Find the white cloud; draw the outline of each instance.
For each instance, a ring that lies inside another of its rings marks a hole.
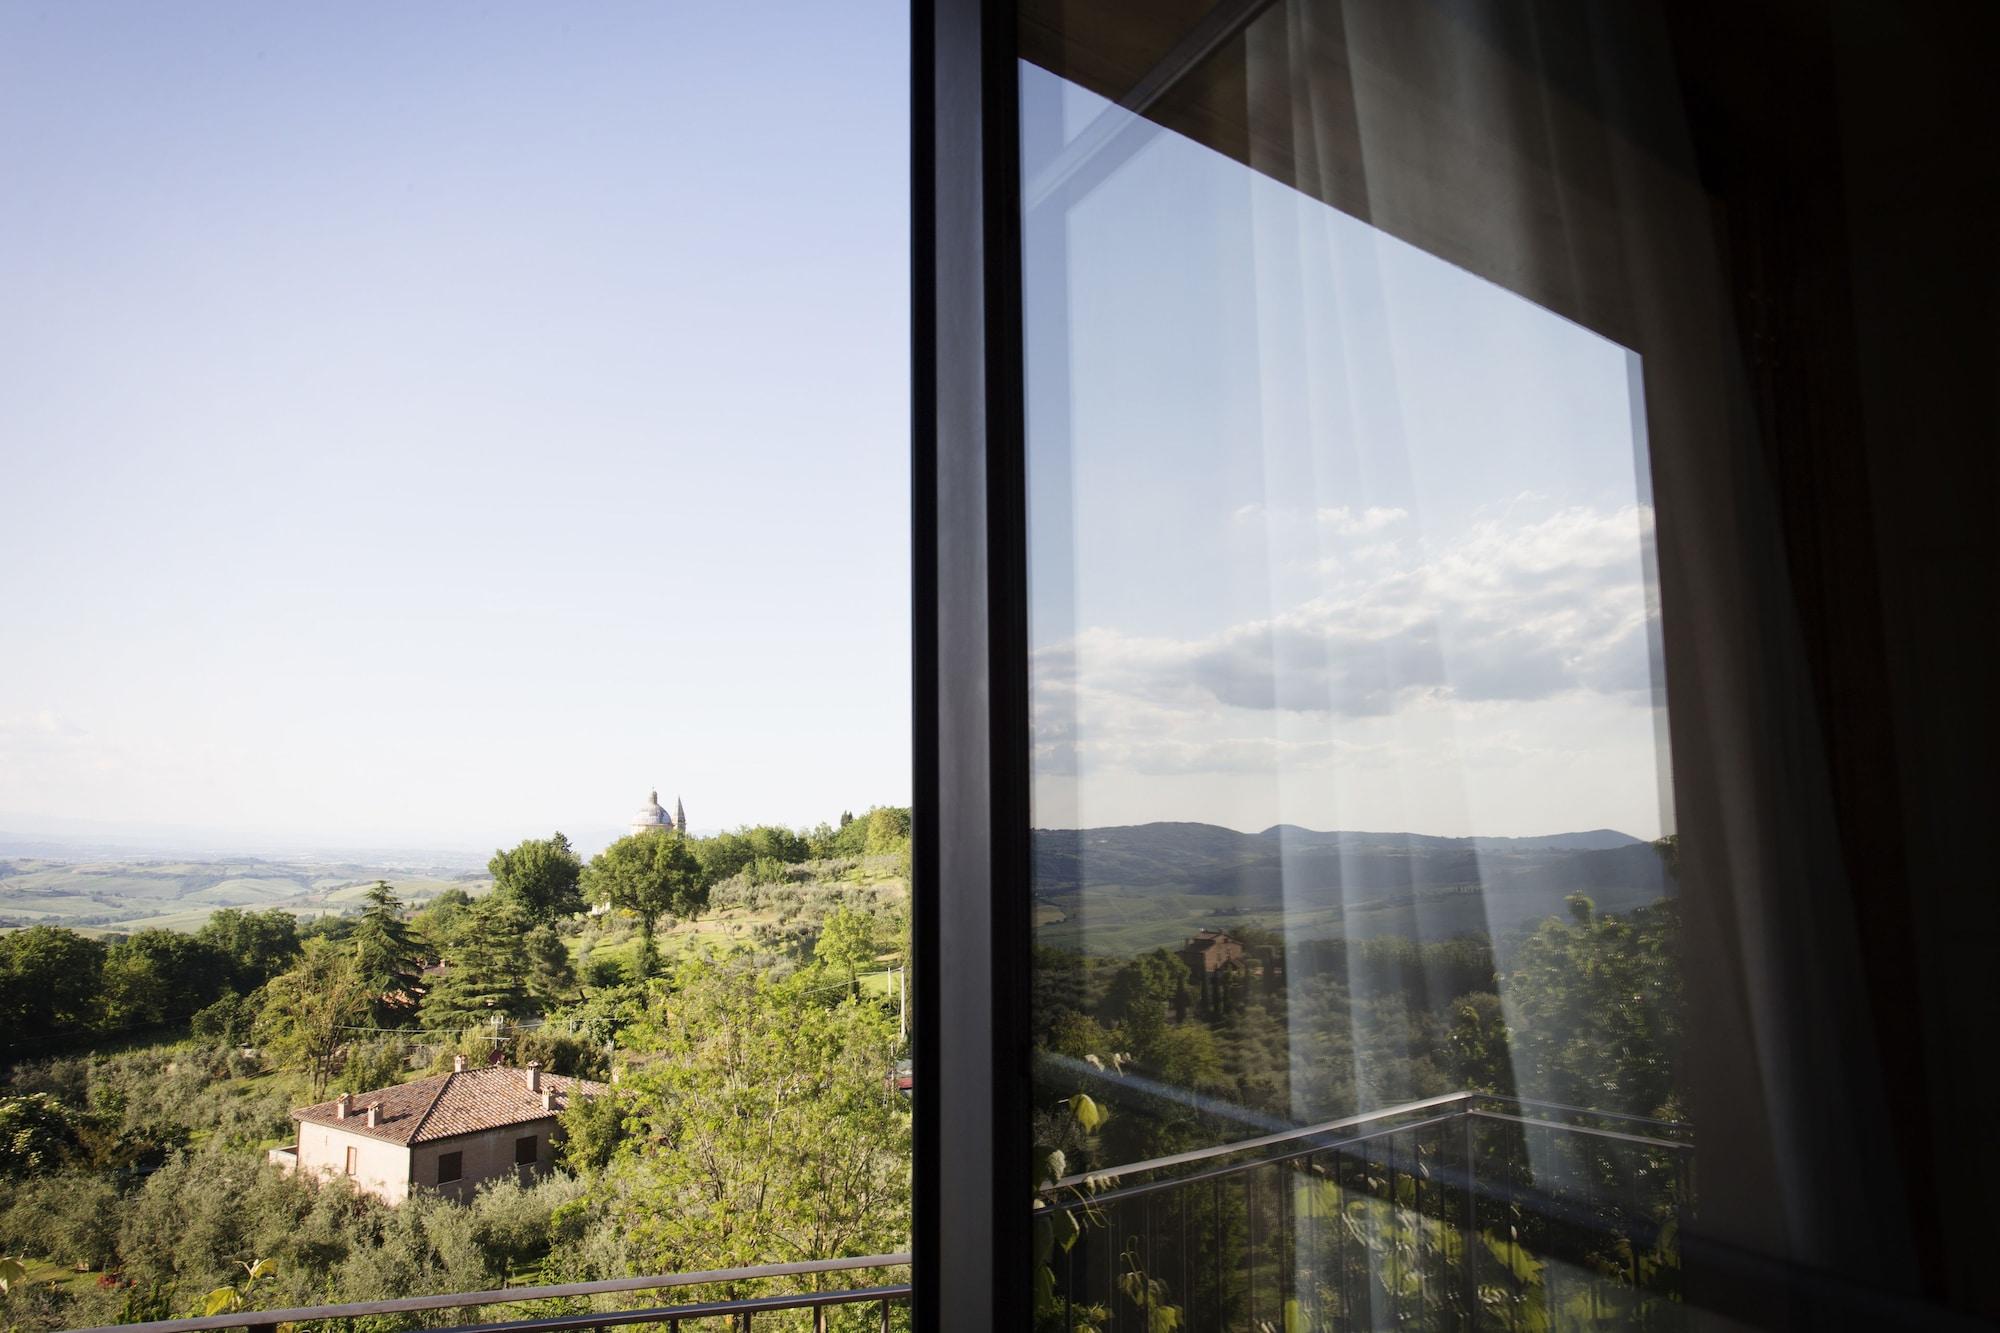
[[[1632,704],[1650,704],[1649,611],[1642,558],[1653,527],[1648,507],[1560,509],[1531,519],[1484,519],[1441,544],[1411,533],[1410,515],[1400,509],[1321,509],[1319,529],[1342,543],[1319,567],[1318,591],[1276,615],[1238,624],[1197,640],[1142,636],[1100,625],[1037,653],[1034,664],[1036,764],[1041,773],[1118,768],[1139,773],[1248,772],[1382,761],[1390,736],[1355,743],[1330,734],[1349,724],[1437,710],[1543,702],[1577,694]]]
[[[1407,520],[1409,516],[1405,509],[1373,506],[1358,510],[1344,506],[1331,508],[1324,507],[1317,510],[1316,519],[1321,529],[1337,537],[1353,537],[1374,535]]]

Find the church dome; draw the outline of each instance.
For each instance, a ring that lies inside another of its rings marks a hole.
[[[632,819],[631,830],[634,834],[670,828],[674,827],[672,818],[659,803],[657,789],[649,795],[646,802]]]

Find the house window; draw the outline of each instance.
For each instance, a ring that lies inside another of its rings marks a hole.
[[[442,1153],[437,1160],[437,1183],[442,1184],[461,1180],[463,1172],[463,1152]]]
[[[349,1145],[345,1150],[344,1173],[349,1176],[357,1175],[357,1148]]]
[[[533,1165],[539,1160],[537,1135],[529,1135],[515,1139],[515,1165]]]

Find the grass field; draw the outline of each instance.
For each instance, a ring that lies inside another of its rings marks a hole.
[[[864,908],[880,919],[895,915],[907,901],[907,885],[889,869],[897,859],[885,857],[850,869],[842,876],[815,877],[815,866],[801,867],[802,879],[779,886],[747,886],[734,881],[716,887],[709,910],[693,920],[676,922],[658,932],[655,945],[663,961],[668,963],[702,948],[720,953],[757,947],[780,952],[793,951],[816,932],[820,921],[839,904]],[[627,919],[615,913],[568,940],[574,963],[581,972],[600,962],[616,962],[629,977],[636,968],[640,945],[636,927]]]

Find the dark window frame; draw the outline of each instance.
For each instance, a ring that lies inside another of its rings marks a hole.
[[[1021,1187],[1029,1143],[1028,917],[1019,900],[1029,868],[1027,641],[1027,569],[1021,379],[1017,89],[1013,6],[965,0],[929,0],[912,10],[913,934],[916,957],[914,1261],[916,1326],[978,1332],[1025,1327],[1029,1321],[1030,1201]]]
[[[457,1182],[463,1179],[463,1151],[438,1154],[436,1161],[436,1183],[440,1185]]]
[[[514,1162],[517,1167],[522,1166],[538,1165],[540,1161],[540,1135],[532,1134],[516,1137],[514,1144]]]

